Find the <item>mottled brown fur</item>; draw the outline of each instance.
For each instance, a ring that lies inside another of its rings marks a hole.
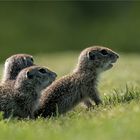
[[[34,65],[34,61],[32,56],[27,54],[17,54],[13,55],[10,57],[6,59],[4,66],[2,81],[1,83],[3,84],[7,83],[5,84],[9,83],[13,85],[12,83],[14,83],[14,81],[21,70],[27,67],[32,66]]]
[[[9,86],[1,86],[0,89],[0,111],[3,111],[4,113],[4,118],[7,118],[11,116],[14,117],[24,118],[31,117],[29,118],[34,118],[34,112],[38,107],[38,103],[40,96],[41,90],[48,86],[49,85],[55,80],[56,76],[56,74],[48,69],[43,67],[37,66],[32,66],[22,70],[18,75],[14,85],[13,87]]]
[[[113,66],[112,63],[115,63],[119,56],[116,53],[109,49],[104,47],[99,46],[95,46],[93,47],[87,48],[81,52],[80,56],[79,57],[78,63],[75,69],[72,74],[65,76],[54,82],[44,91],[43,92],[40,101],[40,107],[37,113],[36,112],[36,116],[40,115],[44,117],[55,116],[58,112],[58,114],[62,114],[65,113],[70,110],[74,107],[79,103],[89,98],[94,101],[97,105],[101,103],[102,102],[99,96],[99,93],[97,89],[98,80],[100,73],[111,68]]]

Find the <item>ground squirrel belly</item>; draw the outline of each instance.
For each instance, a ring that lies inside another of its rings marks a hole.
[[[46,89],[44,91],[41,97],[40,102],[40,106],[38,111],[35,116],[39,115],[43,117],[47,117],[54,116],[58,113],[58,114],[62,114],[65,113],[70,110],[82,101],[89,98],[90,99],[94,101],[96,105],[100,104],[101,100],[99,96],[99,93],[97,87],[99,74],[111,68],[112,68],[114,62],[115,63],[119,57],[117,53],[116,53],[110,49],[104,47],[98,46],[94,46],[92,47],[86,48],[86,49],[82,51],[79,57],[78,63],[75,69],[72,74],[63,77],[55,81]]]
[[[8,82],[8,84],[11,80],[11,82],[16,79],[17,76],[21,70],[27,67],[34,65],[34,61],[32,56],[27,54],[17,54],[13,55],[10,57],[6,59],[4,66],[2,81],[1,83],[3,84]]]
[[[50,70],[44,67],[36,66],[32,66],[22,70],[18,75],[14,85],[12,88],[9,86],[4,87],[0,87],[0,111],[3,111],[4,113],[4,118],[7,118],[11,116],[14,117],[24,118],[31,117],[29,118],[34,118],[34,111],[37,109],[41,91],[43,89],[49,85],[55,80],[56,76],[56,74]]]

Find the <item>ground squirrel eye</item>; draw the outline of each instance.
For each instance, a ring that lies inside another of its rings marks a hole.
[[[40,71],[39,72],[43,74],[47,73],[48,72],[44,69],[42,68],[38,70]]]
[[[107,55],[109,53],[104,49],[99,52],[103,55]]]
[[[31,61],[34,62],[34,60],[35,59],[31,58]]]

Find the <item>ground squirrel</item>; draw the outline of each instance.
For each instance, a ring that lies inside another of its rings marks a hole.
[[[36,113],[36,116],[41,115],[39,116],[46,117],[55,116],[58,112],[58,114],[62,114],[65,113],[70,110],[82,101],[83,101],[88,98],[94,101],[96,105],[100,104],[101,100],[99,96],[99,93],[97,88],[98,80],[100,73],[109,69],[112,68],[114,62],[115,63],[119,57],[119,55],[110,49],[104,47],[98,46],[94,46],[92,47],[86,48],[86,49],[82,51],[79,57],[78,63],[75,69],[72,74],[63,77],[55,81],[47,88],[43,91],[40,101],[40,105],[39,109]]]
[[[30,66],[34,65],[34,61],[32,56],[27,54],[16,54],[14,55],[13,55],[10,57],[6,59],[4,66],[3,75],[1,83],[3,84],[8,82],[9,84],[9,82],[15,80],[20,71],[25,68]]]
[[[4,86],[0,87],[0,111],[3,111],[4,113],[4,118],[7,118],[11,116],[14,117],[24,118],[31,117],[29,118],[34,118],[33,112],[37,109],[41,91],[43,89],[49,85],[55,80],[56,76],[56,74],[50,70],[44,67],[36,66],[32,66],[22,70],[18,75],[14,85],[12,88],[7,86],[6,87]]]

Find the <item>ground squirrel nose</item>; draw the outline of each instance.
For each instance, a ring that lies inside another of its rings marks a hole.
[[[53,73],[53,77],[56,78],[57,76],[57,74],[55,73]]]
[[[56,76],[58,75],[54,72],[50,72],[50,74],[49,75],[54,78],[58,77]]]
[[[119,58],[119,54],[116,54],[116,58],[118,59]]]

